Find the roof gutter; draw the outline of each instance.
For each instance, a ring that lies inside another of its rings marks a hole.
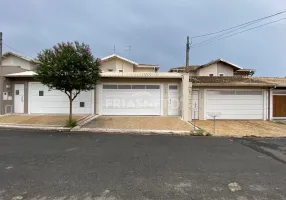
[[[246,86],[261,87],[276,87],[276,85],[274,84],[257,83],[256,83],[193,83],[193,86],[224,86],[222,87],[227,86]]]
[[[169,76],[104,76],[104,75],[100,77],[105,78],[145,78],[143,79],[150,78],[161,78],[159,79],[163,78],[172,79],[172,78],[174,79],[178,78],[176,79],[182,79],[182,76],[171,77]]]

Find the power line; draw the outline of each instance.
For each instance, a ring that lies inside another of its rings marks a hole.
[[[272,22],[266,23],[249,29],[246,29],[247,30],[241,31],[224,37],[221,37],[222,36],[226,34],[223,34],[217,37],[215,37],[211,39],[192,45],[191,48],[195,48],[213,42],[220,40],[271,24],[276,23],[280,21],[285,20],[286,18],[282,18],[283,19],[275,20],[275,21],[271,21]],[[218,37],[221,37],[221,38],[218,38]],[[216,38],[218,38],[217,40]]]
[[[15,48],[14,48],[11,46],[7,44],[3,43],[3,45],[11,49],[12,50],[17,51],[15,52],[19,52],[23,54],[25,54],[23,52]]]
[[[196,38],[203,37],[216,34],[230,30],[239,28],[240,30],[240,28],[248,26],[263,20],[276,16],[281,14],[286,13],[286,9],[285,11],[280,12],[264,17],[248,22],[242,24],[229,28],[225,29],[215,32],[205,34],[201,35],[199,35],[191,37],[191,39]]]

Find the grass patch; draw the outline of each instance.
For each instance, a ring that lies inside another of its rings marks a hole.
[[[285,122],[279,121],[274,121],[275,123],[280,124],[286,124]]]
[[[198,130],[197,130],[191,133],[192,136],[204,136],[204,130],[200,129]]]
[[[77,120],[71,119],[73,120],[67,120],[66,123],[66,127],[73,128],[76,126],[77,126]]]

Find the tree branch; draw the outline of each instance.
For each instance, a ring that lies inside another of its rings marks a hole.
[[[81,91],[79,90],[78,90],[72,99],[73,100],[76,98]]]
[[[67,93],[67,95],[70,99],[70,95],[72,94],[68,94],[68,93],[65,89],[64,92],[66,95]]]

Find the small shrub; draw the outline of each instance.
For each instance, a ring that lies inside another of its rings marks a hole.
[[[66,127],[73,128],[73,127],[77,126],[77,121],[73,119],[71,120],[67,120],[66,125]]]
[[[200,129],[196,131],[191,134],[193,136],[204,136],[204,131]]]
[[[212,136],[212,134],[210,133],[206,133],[206,136]]]

